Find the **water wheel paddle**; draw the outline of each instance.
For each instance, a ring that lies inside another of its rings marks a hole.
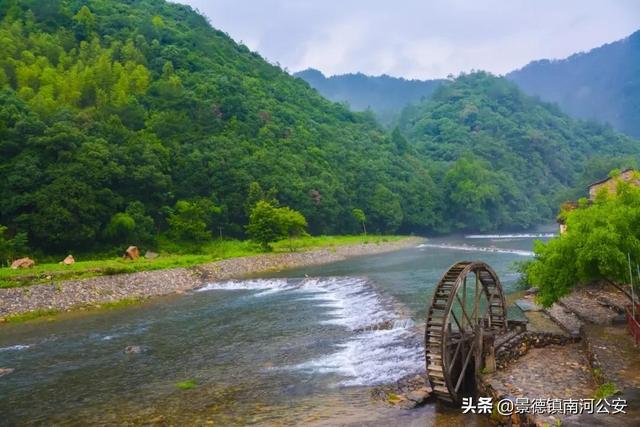
[[[425,344],[426,368],[435,395],[446,402],[459,404],[464,396],[472,395],[475,391],[475,374],[482,366],[482,355],[492,343],[491,337],[506,331],[507,324],[505,299],[499,278],[490,266],[482,262],[465,262],[457,262],[447,270],[436,287],[426,321]],[[468,278],[472,279],[472,283],[467,284]]]

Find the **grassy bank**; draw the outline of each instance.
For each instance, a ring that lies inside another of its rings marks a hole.
[[[143,258],[133,261],[117,258],[94,260],[84,260],[81,255],[75,255],[76,263],[69,266],[57,263],[38,264],[34,267],[29,269],[20,269],[0,268],[0,288],[18,287],[44,283],[54,283],[65,280],[72,280],[98,276],[183,267],[190,267],[224,259],[249,256],[263,253],[259,246],[246,241],[231,240],[211,241],[198,249],[197,253],[185,253],[184,248],[167,242],[156,259],[147,259]],[[309,236],[292,240],[292,244],[295,251],[304,251],[346,245],[369,243],[373,244],[400,240],[404,236]],[[274,253],[289,252],[291,247],[288,239],[273,244]]]

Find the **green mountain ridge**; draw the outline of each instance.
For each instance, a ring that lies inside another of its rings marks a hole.
[[[449,196],[445,211],[455,226],[462,225],[485,229],[492,224],[498,227],[511,227],[516,224],[525,227],[551,217],[557,210],[558,204],[566,198],[581,193],[569,189],[597,177],[594,173],[606,173],[614,167],[636,164],[640,150],[640,142],[616,132],[609,127],[573,119],[559,110],[557,106],[541,102],[536,98],[525,95],[513,82],[482,72],[462,75],[452,82],[443,83],[433,96],[419,105],[407,107],[400,116],[399,123],[400,130],[412,144],[418,156],[428,159],[432,176],[443,176],[439,185]]]
[[[361,227],[350,212],[357,207],[366,211],[370,231],[425,230],[433,227],[433,183],[423,164],[416,159],[398,154],[389,137],[379,128],[370,115],[353,113],[343,106],[325,100],[301,80],[292,77],[215,29],[189,7],[158,0],[119,2],[106,0],[78,1],[11,0],[0,4],[0,34],[4,48],[0,55],[0,192],[4,197],[0,210],[0,223],[9,227],[9,233],[27,232],[31,246],[47,251],[87,250],[118,243],[108,227],[129,233],[127,240],[147,238],[165,232],[179,200],[190,201],[198,213],[213,201],[220,211],[211,218],[212,232],[222,226],[226,235],[242,237],[247,219],[245,203],[251,182],[258,182],[265,191],[273,188],[279,203],[297,208],[308,218],[310,233],[356,233]],[[180,206],[186,216],[190,207]]]
[[[610,124],[620,131],[636,137],[640,137],[640,30],[626,38],[598,47],[587,52],[579,53],[562,60],[543,60],[535,61],[505,76],[515,82],[528,94],[538,96],[545,101],[557,103],[563,110],[575,117],[591,119]]]
[[[389,126],[396,120],[399,113],[408,104],[420,101],[431,96],[443,80],[411,80],[384,75],[378,76],[368,76],[361,73],[338,75],[326,77],[319,71],[314,69],[308,69],[296,73],[293,75],[306,81],[326,98],[336,102],[346,103],[353,111],[364,111],[370,108],[382,124]]]
[[[508,81],[479,72],[440,84],[431,99],[403,111],[399,128],[388,134],[369,113],[355,113],[320,96],[317,91],[211,27],[207,20],[189,7],[159,0],[117,2],[112,0],[11,0],[0,3],[0,37],[5,48],[0,53],[0,224],[8,227],[7,237],[26,232],[31,248],[49,253],[104,250],[132,243],[152,246],[159,236],[170,235],[176,223],[187,236],[206,226],[209,235],[244,237],[248,203],[260,193],[301,212],[308,220],[310,233],[358,233],[362,226],[351,212],[356,208],[364,210],[369,232],[440,233],[459,230],[523,229],[552,218],[559,196],[578,181],[588,158],[599,155],[606,164],[619,161],[611,156],[638,157],[640,144],[607,128],[574,121],[555,108],[524,95]]]

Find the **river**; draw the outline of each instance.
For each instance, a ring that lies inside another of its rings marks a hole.
[[[276,425],[394,424],[399,425],[486,426],[486,419],[475,415],[462,416],[458,410],[430,403],[417,410],[398,410],[371,400],[372,388],[424,370],[421,326],[433,288],[448,266],[463,259],[487,261],[498,273],[508,294],[515,291],[517,277],[512,263],[530,258],[534,239],[550,237],[544,231],[530,234],[461,236],[429,239],[425,244],[391,253],[356,258],[332,264],[291,270],[257,278],[213,284],[187,294],[155,299],[142,305],[100,312],[66,314],[54,321],[38,321],[0,326],[0,368],[11,368],[15,371],[0,378],[0,425],[30,425],[143,424],[149,421],[177,425],[191,424],[236,425],[255,424]],[[126,346],[141,346],[142,353],[125,354]],[[191,380],[195,387],[184,389],[176,384]],[[376,327],[382,324],[393,325],[392,329]],[[511,316],[522,315],[512,308]]]

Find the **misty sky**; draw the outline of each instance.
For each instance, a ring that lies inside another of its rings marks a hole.
[[[192,6],[208,16],[213,26],[226,32],[237,41],[241,41],[273,63],[277,62],[293,72],[310,67],[316,68],[329,75],[360,71],[372,75],[386,74],[410,78],[437,78],[473,69],[480,69],[502,74],[522,66],[534,59],[560,58],[623,38],[640,28],[640,0],[400,0],[391,1],[369,0],[179,0]]]

